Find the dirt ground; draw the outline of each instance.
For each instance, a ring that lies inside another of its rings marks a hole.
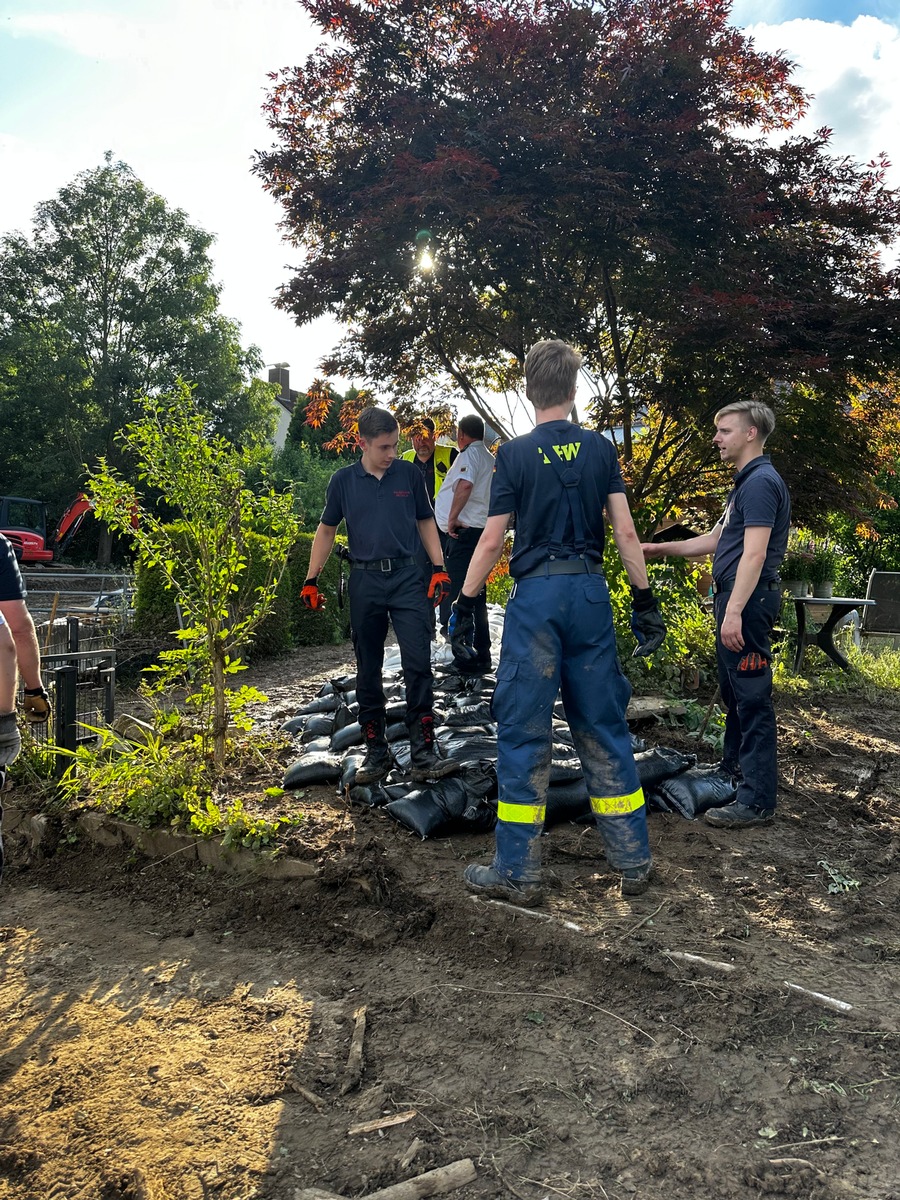
[[[539,916],[468,898],[459,881],[464,863],[488,858],[490,835],[423,843],[376,811],[352,811],[327,788],[310,789],[292,850],[318,863],[318,879],[291,883],[217,876],[170,861],[123,857],[64,836],[54,856],[30,863],[17,850],[0,897],[0,1200],[293,1200],[299,1188],[317,1186],[353,1198],[462,1158],[474,1160],[478,1179],[452,1193],[461,1200],[587,1198],[613,1200],[738,1200],[781,1195],[813,1200],[900,1199],[900,1055],[898,890],[900,711],[838,702],[780,704],[780,819],[769,829],[727,834],[671,815],[650,817],[658,879],[645,897],[623,902],[591,831],[564,825],[544,839],[549,900]],[[264,680],[275,722],[346,665],[346,646],[281,659]],[[359,1010],[365,1018],[361,1077],[346,1070]],[[853,1008],[841,1013],[786,983],[838,999]],[[678,745],[674,732],[660,727],[647,741]],[[399,1121],[368,1133],[353,1127],[390,1117]],[[697,954],[720,968],[683,959]]]

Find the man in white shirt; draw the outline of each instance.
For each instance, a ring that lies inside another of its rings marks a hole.
[[[460,592],[471,560],[487,520],[491,484],[495,463],[494,457],[484,444],[484,422],[475,414],[466,416],[459,420],[457,442],[460,453],[448,471],[435,502],[435,515],[438,526],[445,538],[445,565],[451,580],[450,595],[455,598]],[[487,674],[492,670],[486,591],[483,587],[475,602],[475,660],[468,662],[455,661],[460,673]]]

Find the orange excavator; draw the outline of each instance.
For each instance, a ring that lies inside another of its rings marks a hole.
[[[90,499],[83,493],[79,493],[64,512],[56,529],[48,538],[46,508],[44,501],[10,496],[0,496],[0,531],[11,543],[17,559],[24,564],[42,564],[51,563],[61,555],[77,532],[86,516],[94,507]]]

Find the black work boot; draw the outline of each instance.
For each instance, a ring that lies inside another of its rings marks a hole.
[[[432,714],[420,716],[415,723],[409,727],[411,752],[411,763],[410,776],[413,781],[423,782],[443,777],[458,772],[460,768],[458,762],[440,757],[434,734],[434,719]]]
[[[355,784],[368,785],[379,781],[387,776],[394,764],[385,735],[385,718],[382,716],[363,723],[364,742],[366,749],[365,759],[356,771]]]

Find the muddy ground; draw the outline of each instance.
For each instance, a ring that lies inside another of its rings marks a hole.
[[[544,839],[549,899],[541,917],[470,899],[459,882],[464,863],[490,855],[489,835],[422,843],[378,812],[350,810],[327,789],[311,789],[293,849],[318,863],[318,879],[287,883],[218,876],[171,861],[128,858],[64,836],[54,856],[30,863],[18,847],[0,897],[0,1199],[5,1200],[293,1200],[298,1189],[315,1185],[352,1198],[465,1157],[474,1160],[478,1179],[452,1193],[461,1200],[601,1197],[607,1200],[747,1200],[768,1195],[823,1200],[900,1199],[900,1041],[899,710],[837,701],[780,703],[781,816],[771,828],[730,835],[671,815],[650,818],[658,878],[645,897],[623,902],[588,830],[566,825]],[[339,673],[348,656],[341,646],[280,661],[265,680],[276,715],[316,690],[309,676]],[[366,1017],[361,1078],[345,1070],[359,1010]],[[786,981],[853,1006],[843,1013],[785,986]],[[366,1134],[354,1126],[411,1113],[409,1118]],[[727,971],[677,958],[685,952],[735,969]],[[647,740],[678,745],[674,732],[660,728]]]

